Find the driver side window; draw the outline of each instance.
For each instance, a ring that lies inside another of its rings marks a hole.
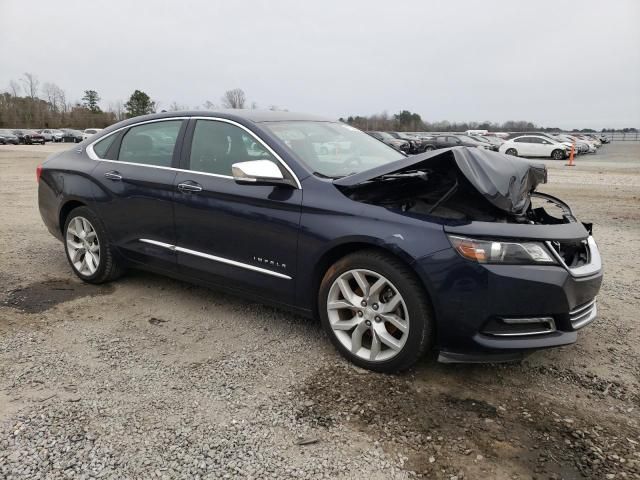
[[[279,162],[267,151],[265,147],[252,136],[242,129],[234,125],[224,122],[212,120],[197,120],[193,136],[189,160],[189,170],[225,176],[232,176],[232,164],[254,160],[270,160],[279,166]]]

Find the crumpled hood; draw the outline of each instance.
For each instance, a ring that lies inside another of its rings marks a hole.
[[[545,165],[530,162],[517,157],[477,148],[454,147],[412,156],[349,176],[334,180],[335,185],[343,187],[351,187],[382,176],[407,171],[428,169],[430,164],[440,163],[449,159],[453,168],[457,169],[470,182],[472,186],[497,208],[513,214],[521,214],[529,207],[530,195],[540,183],[547,183],[547,171]]]

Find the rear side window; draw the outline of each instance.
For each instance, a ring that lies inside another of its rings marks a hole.
[[[227,176],[232,176],[232,164],[242,162],[263,159],[270,160],[278,165],[277,160],[255,138],[239,127],[224,122],[209,120],[198,120],[195,127],[189,161],[189,170]]]
[[[167,167],[171,166],[173,154],[177,138],[182,124],[182,120],[171,120],[151,123],[133,127],[126,133],[122,140],[118,160],[123,161],[148,165]]]
[[[117,136],[117,134],[113,134],[101,140],[94,145],[93,144],[93,149],[96,155],[100,158],[107,158],[106,156],[107,152]]]

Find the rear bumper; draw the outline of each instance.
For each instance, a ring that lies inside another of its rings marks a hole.
[[[603,275],[601,269],[588,275],[578,277],[562,266],[514,265],[481,265],[465,260],[452,249],[442,251],[418,261],[418,269],[428,285],[436,319],[437,341],[441,361],[452,362],[505,361],[516,360],[536,350],[572,344],[577,340],[578,330],[593,322],[597,314],[595,299],[599,291]],[[534,320],[538,323],[520,324]]]

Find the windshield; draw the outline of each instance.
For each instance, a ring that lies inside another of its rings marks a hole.
[[[287,122],[267,122],[260,124],[272,132],[281,140],[315,173],[326,177],[337,178],[357,173],[379,166],[405,158],[404,155],[378,140],[355,128],[342,123],[309,121],[291,121]]]
[[[470,138],[475,141],[481,143],[491,143],[489,140],[481,136],[471,136],[468,138]]]
[[[383,132],[381,131],[379,132],[373,132],[375,133],[379,136],[385,139],[390,140],[395,140],[396,138],[394,136],[387,132]]]
[[[478,140],[474,137],[461,135],[461,136],[456,137],[463,141],[467,141],[469,143],[481,144],[482,142]]]

